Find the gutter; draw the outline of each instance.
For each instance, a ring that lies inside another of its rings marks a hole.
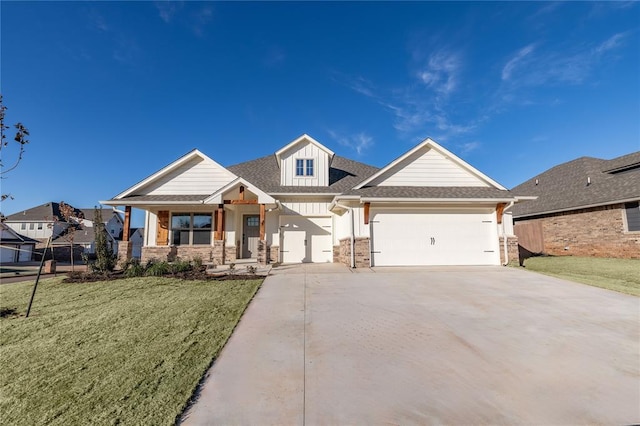
[[[355,240],[354,221],[353,208],[341,204],[337,202],[333,202],[331,206],[336,206],[344,209],[348,211],[350,216],[350,256],[350,267],[355,269],[355,254],[354,250]]]
[[[506,206],[503,210],[502,226],[503,248],[505,261],[502,266],[507,266],[509,262],[508,254],[508,250],[507,237],[505,233],[504,217],[504,213],[511,208],[512,208],[515,203],[515,201],[511,201],[508,206]]]
[[[498,202],[504,202],[509,203],[516,202],[520,198],[443,198],[394,198],[362,197],[361,202],[382,202],[405,203],[428,202],[436,202],[442,204],[450,203],[479,202],[484,202],[491,204]]]

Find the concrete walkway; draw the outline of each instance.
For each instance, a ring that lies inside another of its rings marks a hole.
[[[383,268],[352,271],[339,265],[302,265],[274,268],[206,378],[198,400],[185,415],[184,425],[244,424],[277,425],[370,424],[631,424],[640,422],[640,303],[638,298],[510,268],[490,267],[462,268]]]

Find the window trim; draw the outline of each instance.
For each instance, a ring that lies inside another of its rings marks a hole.
[[[170,225],[170,231],[169,240],[171,246],[211,246],[213,239],[213,234],[215,227],[214,221],[216,216],[210,212],[171,212],[169,221]],[[199,230],[206,230],[209,229],[209,242],[201,244],[194,244],[194,231]],[[209,216],[211,219],[211,224],[210,228],[198,228],[194,227],[194,216]],[[173,220],[174,216],[184,216],[189,215],[189,228],[173,228]],[[189,235],[189,242],[186,244],[176,244],[174,241],[174,232],[177,231],[188,231]]]
[[[630,202],[624,203],[622,209],[623,225],[624,227],[623,232],[626,233],[640,233],[640,228],[638,229],[633,230],[629,229],[629,223],[627,209],[628,209],[628,205],[636,204],[636,206],[631,206],[632,209],[637,208],[640,212],[640,201],[633,201],[635,202]]]

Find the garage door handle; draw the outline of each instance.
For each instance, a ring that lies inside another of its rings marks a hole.
[[[305,248],[307,245],[307,241],[305,238],[304,243]]]
[[[436,241],[434,237],[431,237],[431,245],[435,245]]]

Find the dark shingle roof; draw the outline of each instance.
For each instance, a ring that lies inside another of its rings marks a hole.
[[[389,198],[437,198],[452,199],[456,198],[467,199],[506,199],[513,198],[513,194],[508,191],[490,187],[418,187],[396,186],[382,186],[378,187],[366,187],[359,189],[355,189],[345,192],[345,195],[358,195],[364,197]]]
[[[557,211],[571,210],[593,205],[605,205],[611,202],[633,199],[640,199],[640,151],[610,160],[605,160],[589,157],[582,157],[556,166],[542,173],[515,187],[511,191],[516,194],[522,194],[538,196],[537,200],[517,204],[513,209],[514,217],[528,216]],[[590,177],[590,184],[586,183]]]
[[[359,183],[376,172],[378,168],[371,166],[339,156],[334,156],[329,172],[329,185],[325,187],[280,186],[280,170],[275,156],[270,155],[261,158],[227,167],[228,170],[252,183],[267,193],[341,193],[352,188]]]
[[[6,217],[6,221],[12,222],[33,221],[52,221],[56,216],[59,220],[63,220],[60,211],[60,204],[55,202],[50,202],[19,212],[10,215]],[[80,209],[74,209],[77,215],[80,213]]]
[[[115,211],[111,208],[101,208],[100,211],[101,211],[102,219],[104,223],[108,222],[112,217]],[[79,209],[84,213],[84,219],[88,220],[93,222],[94,220],[95,208],[83,208]],[[120,213],[116,213],[120,215]]]

